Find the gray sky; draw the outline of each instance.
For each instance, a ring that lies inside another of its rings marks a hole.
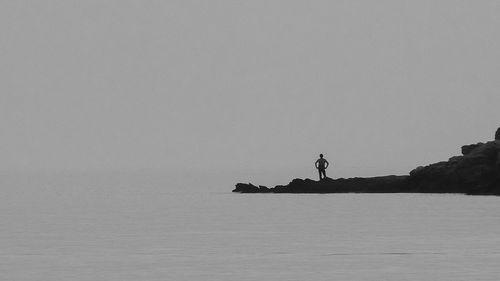
[[[492,139],[499,122],[500,84],[500,1],[492,1],[132,1],[2,1],[0,5],[0,170],[76,169],[93,170],[141,169],[232,171],[257,177],[261,174],[317,177],[312,165],[321,151],[333,165],[330,176],[367,176],[392,173],[403,174],[416,166],[444,160],[458,154],[461,145]]]

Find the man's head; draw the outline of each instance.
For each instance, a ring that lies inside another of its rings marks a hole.
[[[323,154],[318,155],[321,157],[319,158],[323,158]]]

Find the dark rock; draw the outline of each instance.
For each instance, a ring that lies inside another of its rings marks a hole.
[[[332,179],[328,178],[321,181],[315,181],[308,179],[295,179],[287,185],[278,185],[273,188],[265,190],[265,192],[280,193],[344,193],[348,192],[365,193],[381,193],[404,192],[413,192],[412,187],[406,184],[408,176],[383,176],[385,177],[337,179]],[[234,192],[249,193],[255,193],[257,190],[255,186],[251,184],[238,183],[233,191]]]
[[[333,179],[329,178],[319,181],[314,181],[310,179],[294,179],[287,185],[280,185],[270,188],[248,184],[238,183],[232,192],[251,193],[264,193],[268,192],[277,193],[344,193],[348,192],[377,193],[414,192],[437,193],[460,193],[478,195],[500,195],[500,127],[496,134],[496,140],[488,142],[462,146],[462,156],[451,157],[448,161],[444,161],[417,168],[411,171],[409,176],[387,176],[367,178],[345,178]]]
[[[418,167],[411,171],[410,172],[410,176],[414,176],[420,172],[420,171],[424,169],[424,167],[422,166],[418,166]]]
[[[463,155],[467,155],[468,154],[478,147],[482,146],[483,144],[484,143],[480,143],[476,144],[466,145],[462,146],[461,150]]]
[[[247,184],[239,183],[237,185],[236,183],[236,188],[232,191],[235,192],[251,193],[255,193],[259,192],[259,187],[256,186],[250,183]]]
[[[463,159],[463,156],[455,156],[450,158],[449,157],[448,162],[453,163],[460,161]]]
[[[432,192],[478,194],[495,194],[500,195],[500,187],[497,182],[500,175],[498,167],[498,156],[500,152],[500,142],[496,141],[486,142],[462,147],[463,156],[453,157],[446,161],[429,165],[425,167],[413,170],[410,174],[409,182],[416,188],[418,192]]]

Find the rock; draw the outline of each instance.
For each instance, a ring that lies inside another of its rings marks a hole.
[[[484,144],[482,143],[478,143],[476,144],[466,145],[462,146],[461,150],[463,155],[467,155],[468,154],[478,147],[482,146]]]
[[[236,188],[232,191],[235,192],[252,193],[256,193],[260,191],[258,187],[250,183],[247,184],[239,183],[237,185],[236,183]]]
[[[267,189],[263,192],[282,193],[344,193],[348,192],[365,193],[376,193],[409,192],[413,191],[412,186],[406,184],[407,176],[383,176],[385,177],[336,179],[327,178],[321,181],[314,181],[310,179],[294,179],[287,185],[278,185],[273,188]],[[252,184],[248,184],[238,183],[233,191],[234,192],[247,193],[253,193],[258,192],[258,188]]]
[[[410,176],[414,176],[420,172],[420,171],[424,169],[424,167],[423,166],[419,166],[410,172]]]
[[[409,181],[414,185],[419,192],[451,192],[471,194],[493,194],[500,195],[500,187],[497,182],[500,177],[500,172],[498,167],[500,150],[500,142],[496,141],[467,145],[462,147],[463,156],[452,157],[447,161],[432,164],[422,168],[416,169],[411,172]]]
[[[454,163],[455,162],[461,161],[463,158],[463,156],[454,156],[450,158],[449,158],[448,162]]]
[[[495,134],[496,140],[484,143],[480,143],[462,146],[462,156],[451,157],[448,161],[444,161],[417,168],[411,171],[409,175],[399,176],[389,176],[366,178],[331,179],[327,178],[321,181],[314,181],[310,179],[294,179],[287,185],[280,185],[270,188],[248,184],[238,183],[232,192],[253,193],[259,192],[264,193],[335,193],[358,192],[368,193],[407,192],[434,193],[458,193],[484,195],[500,195],[500,127]]]

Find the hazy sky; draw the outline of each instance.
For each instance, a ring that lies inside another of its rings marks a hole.
[[[404,174],[416,166],[444,160],[460,153],[460,145],[490,140],[500,123],[500,1],[268,1],[1,1],[0,9],[0,170],[74,169],[79,170],[154,169],[174,171],[201,170],[233,171],[255,175],[262,173],[317,177],[313,164],[321,151],[333,163],[330,176]]]

